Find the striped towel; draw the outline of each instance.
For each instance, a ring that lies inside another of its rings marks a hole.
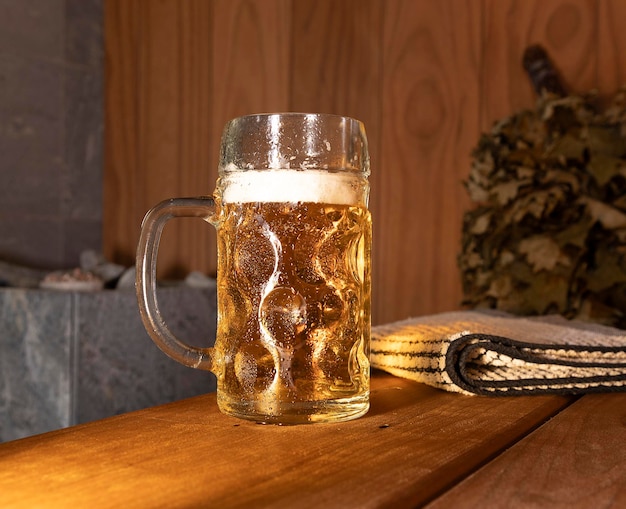
[[[560,317],[522,318],[501,313],[480,311],[459,311],[412,319],[377,327],[372,330],[371,351],[372,367],[406,378],[450,391],[484,395],[577,394],[597,392],[626,391],[626,331],[580,322],[568,321]]]

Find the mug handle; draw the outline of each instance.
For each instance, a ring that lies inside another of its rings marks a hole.
[[[144,218],[142,223],[136,258],[136,289],[139,309],[144,326],[153,341],[162,351],[173,359],[186,366],[210,371],[213,363],[213,348],[202,348],[189,345],[176,337],[167,326],[160,311],[156,295],[156,268],[157,254],[162,232],[165,225],[170,219],[178,217],[198,217],[210,222],[215,215],[216,205],[213,197],[199,197],[195,198],[174,198],[163,201],[148,211]]]

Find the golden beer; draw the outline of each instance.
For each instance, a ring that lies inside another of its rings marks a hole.
[[[369,211],[362,206],[315,203],[252,203],[223,204],[223,214],[218,230],[218,330],[215,348],[221,363],[215,369],[220,387],[218,402],[224,412],[237,415],[256,415],[259,420],[271,422],[278,416],[283,423],[290,414],[299,422],[304,416],[313,421],[337,414],[357,416],[367,411],[369,391],[370,269],[371,222]]]
[[[186,366],[213,371],[217,377],[217,402],[225,414],[260,422],[287,424],[346,421],[363,415],[369,409],[369,384],[371,219],[367,207],[369,192],[369,157],[364,125],[356,119],[336,115],[297,113],[247,115],[229,121],[223,130],[215,194],[196,198],[170,198],[150,209],[144,218],[137,253],[137,294],[140,313],[148,335],[167,355]],[[217,333],[214,347],[195,347],[179,339],[164,322],[156,297],[156,258],[163,228],[171,218],[198,217],[210,222],[217,229],[218,245],[217,287]]]

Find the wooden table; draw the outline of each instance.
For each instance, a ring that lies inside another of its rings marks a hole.
[[[377,372],[372,381],[371,411],[364,417],[348,423],[295,426],[262,425],[234,419],[218,412],[214,393],[7,443],[0,445],[0,507],[38,508],[231,507],[329,508],[408,507],[452,508],[465,507],[626,507],[626,394],[589,395],[579,398],[548,396],[493,398],[456,395]]]

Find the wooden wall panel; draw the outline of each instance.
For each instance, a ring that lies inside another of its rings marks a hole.
[[[212,32],[212,4],[203,0],[187,0],[191,8],[179,9],[178,16],[177,52],[175,74],[179,75],[176,100],[172,107],[178,109],[177,122],[170,127],[177,135],[172,137],[176,152],[176,158],[171,167],[165,169],[168,173],[176,175],[176,185],[172,189],[160,187],[159,199],[171,197],[173,190],[179,196],[185,196],[211,193],[213,184],[214,155],[206,148],[214,134],[212,127],[212,106],[210,96],[213,75],[211,46],[209,37]],[[190,270],[207,271],[213,251],[209,247],[215,244],[215,234],[212,227],[197,219],[173,222],[168,226],[171,238],[164,237],[162,246],[166,246],[168,257],[163,259],[161,266],[170,272],[176,267],[179,276],[183,276]],[[158,165],[161,161],[153,160],[152,164]],[[163,71],[172,73],[173,69],[163,69]],[[153,79],[161,78],[157,73]]]
[[[597,73],[594,86],[605,96],[613,94],[618,87],[626,85],[626,3],[622,0],[604,0],[598,3],[598,25],[597,32],[598,36],[597,49]]]
[[[210,103],[209,99],[211,70],[211,4],[201,0],[178,2],[155,2],[147,0],[145,6],[146,15],[142,20],[142,32],[139,96],[140,113],[139,142],[141,149],[139,166],[144,182],[143,212],[161,200],[174,196],[184,196],[210,192],[209,173],[212,162],[205,149],[210,133]],[[202,257],[208,250],[210,227],[197,220],[171,222],[165,230],[159,253],[159,273],[168,276],[184,276],[188,270],[206,270],[207,266]]]
[[[146,0],[130,2],[105,2],[105,15],[107,62],[107,116],[106,120],[107,146],[104,186],[104,244],[107,257],[120,263],[133,264],[141,219],[149,207],[168,197],[210,192],[208,171],[213,162],[205,148],[209,138],[210,116],[210,20],[211,4],[202,0],[188,1],[183,4],[176,2],[153,2]],[[197,247],[209,244],[207,237],[208,228],[186,222],[173,223],[165,229],[158,267],[167,267],[170,274],[195,269],[206,270]]]
[[[467,174],[469,150],[478,130],[478,72],[480,11],[474,1],[386,2],[383,46],[382,147],[382,169],[385,175],[379,182],[382,203],[376,229],[379,240],[379,259],[384,271],[377,274],[375,280],[378,293],[386,297],[376,302],[379,320],[386,321],[421,313],[428,313],[458,307],[461,298],[456,259],[459,248],[461,216],[468,203],[460,180]]]
[[[139,70],[139,20],[142,14],[138,1],[127,4],[119,2],[105,1],[104,17],[106,50],[105,87],[105,144],[103,182],[103,243],[105,255],[111,260],[127,265],[135,262],[131,242],[137,242],[138,230],[135,203],[139,201],[142,207],[143,184],[139,170],[139,151],[138,100],[137,93]]]
[[[382,207],[381,181],[390,176],[381,161],[381,97],[382,67],[381,52],[383,5],[379,0],[299,0],[293,4],[293,28],[290,107],[291,111],[323,112],[351,116],[364,122],[367,134],[371,161],[371,191],[369,207],[374,221],[373,259],[374,287],[378,286],[377,282],[386,272],[378,255],[381,251],[382,237],[378,235],[378,218],[386,214]],[[373,311],[375,321],[381,313],[374,300]],[[378,294],[378,288],[374,288],[374,294]]]
[[[596,60],[595,56],[597,3],[592,0],[579,0],[574,2],[567,0],[511,0],[507,1],[485,0],[483,15],[484,19],[480,101],[481,107],[481,130],[488,130],[494,121],[522,109],[534,107],[535,94],[522,66],[523,50],[530,44],[540,43],[544,46],[557,65],[569,89],[573,91],[584,91],[593,88],[596,74]]]
[[[471,149],[493,121],[534,105],[534,94],[521,66],[522,51],[531,43],[542,43],[554,58],[571,91],[581,92],[596,87],[607,96],[626,80],[626,35],[620,23],[626,17],[626,3],[618,0],[105,0],[106,86],[106,146],[104,232],[105,255],[116,262],[132,264],[142,215],[151,205],[168,196],[211,193],[215,181],[220,131],[227,120],[240,114],[280,110],[320,111],[351,115],[366,122],[372,158],[372,192],[370,204],[374,218],[374,323],[458,308],[461,300],[459,274],[456,266],[462,214],[470,205],[461,183],[469,170]],[[189,219],[166,230],[160,262],[162,276],[180,276],[193,269],[215,274],[215,240],[211,227]]]
[[[213,47],[214,71],[213,88],[214,120],[218,135],[227,120],[241,115],[271,111],[282,111],[288,108],[288,92],[291,22],[291,4],[286,0],[215,0]],[[219,136],[212,140],[214,148],[219,147]]]
[[[286,110],[288,99],[287,88],[290,23],[289,5],[285,0],[221,1],[193,0],[139,1],[107,0],[105,7],[107,66],[107,156],[105,176],[105,214],[104,234],[105,256],[120,263],[133,264],[141,219],[150,207],[169,197],[209,194],[213,191],[216,177],[219,140],[224,123],[231,118],[249,112]],[[194,219],[183,219],[170,222],[164,232],[159,253],[159,277],[168,278],[182,277],[192,270],[199,270],[212,275],[216,273],[215,233],[212,227]],[[115,133],[124,127],[124,137]]]
[[[227,121],[241,115],[270,111],[282,111],[287,108],[288,100],[289,40],[291,16],[289,3],[285,0],[218,0],[211,2],[213,6],[211,50],[212,54],[212,81],[210,101],[210,114],[211,136],[205,140],[204,149],[210,160],[208,172],[209,185],[203,193],[211,193],[215,186],[222,129]],[[210,241],[202,246],[201,254],[205,263],[200,270],[212,275],[216,275],[216,239],[214,230],[211,226],[208,231]]]
[[[383,11],[383,4],[378,0],[300,0],[293,3],[293,27],[291,79],[290,83],[291,93],[290,109],[294,111],[308,111],[340,114],[352,116],[361,120],[367,125],[371,156],[374,160],[378,154],[378,140],[381,100],[381,46]]]

